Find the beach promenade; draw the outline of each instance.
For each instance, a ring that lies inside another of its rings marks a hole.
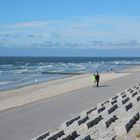
[[[48,130],[57,128],[60,124],[69,119],[79,114],[84,110],[95,106],[99,103],[115,95],[115,94],[135,85],[140,82],[140,76],[139,67],[133,68],[128,71],[124,71],[123,73],[111,73],[101,75],[101,84],[99,88],[94,88],[91,83],[89,79],[89,75],[80,76],[76,77],[69,77],[69,80],[65,79],[58,80],[45,83],[38,85],[27,87],[20,89],[1,93],[1,97],[0,108],[1,109],[0,116],[0,140],[28,140],[35,137]],[[23,95],[17,95],[20,90]],[[7,109],[12,108],[14,109]]]

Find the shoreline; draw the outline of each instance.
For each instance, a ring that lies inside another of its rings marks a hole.
[[[92,86],[92,81],[91,83],[90,76],[92,74],[83,74],[81,75],[76,75],[72,76],[64,77],[60,79],[52,80],[49,81],[36,84],[16,89],[5,91],[0,92],[0,111],[3,111],[12,108],[28,104],[42,100],[55,96],[56,96],[69,93],[69,92],[84,88],[91,86]],[[140,66],[135,66],[137,67],[130,68],[126,70],[125,70],[121,73],[116,73],[112,72],[106,73],[102,73],[100,74],[101,78],[101,84],[106,81],[129,75],[131,72],[135,72],[140,71]]]
[[[41,81],[38,81],[37,84],[41,84],[47,82],[61,79],[74,76],[82,75],[87,74],[92,74],[97,72],[47,72],[43,74],[56,74],[63,75],[63,76],[58,77],[45,80]],[[5,88],[0,89],[0,92],[4,92],[12,90],[20,89],[21,88],[28,87],[34,85],[36,85],[36,79],[35,79],[33,80],[32,81],[32,82],[27,84],[25,83],[24,83],[20,85],[16,84],[18,85],[13,84],[13,87],[12,85],[6,86],[5,87]],[[136,67],[139,65],[134,65],[136,66],[133,66],[129,67],[131,66],[121,69],[116,70],[104,71],[98,73],[112,73],[110,72],[118,73],[123,72],[128,70],[126,69],[130,69],[134,67]],[[12,83],[9,81],[7,82],[0,82],[0,85],[3,85],[5,83]]]

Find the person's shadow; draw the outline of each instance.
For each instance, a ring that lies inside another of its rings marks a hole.
[[[99,88],[102,87],[109,87],[111,85],[100,85]]]

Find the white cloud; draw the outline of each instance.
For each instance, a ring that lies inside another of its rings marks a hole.
[[[10,33],[14,34],[12,35],[18,34],[19,38],[18,36],[17,42],[12,37],[10,41],[11,41],[18,44],[24,42],[28,46],[31,44],[35,44],[41,47],[53,47],[57,47],[64,48],[62,47],[79,48],[113,48],[140,48],[140,37],[139,39],[140,33],[140,17],[126,17],[98,16],[95,16],[91,17],[86,17],[74,18],[66,20],[43,21],[37,21],[18,23],[4,26],[3,31],[4,34],[9,34],[9,27],[10,29]],[[49,42],[50,40],[51,44],[45,42]],[[31,45],[32,47],[36,45]],[[1,29],[3,27],[1,26],[0,26]],[[24,41],[26,38],[26,42]]]
[[[45,41],[47,42],[33,43],[31,45],[32,47],[41,48],[71,48],[75,49],[73,48],[78,49],[121,49],[121,48],[125,49],[134,48],[132,49],[140,48],[140,42],[133,40],[128,41],[124,42],[115,41],[111,42],[109,42],[93,40],[93,41],[88,42],[84,43],[71,43],[69,42],[65,43],[59,42]]]
[[[43,27],[47,26],[47,22],[35,21],[31,21],[33,22],[26,22],[14,24],[8,25],[4,27],[13,28],[34,28]]]

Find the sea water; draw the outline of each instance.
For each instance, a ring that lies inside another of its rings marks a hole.
[[[97,70],[99,73],[104,72],[108,72],[112,71],[117,72],[120,70],[129,68],[133,66],[140,65],[140,58],[138,57],[133,58],[129,57],[0,57],[0,91],[10,89],[16,88],[32,84],[36,84],[36,81],[41,82],[61,78],[69,75],[75,73],[96,73]]]

